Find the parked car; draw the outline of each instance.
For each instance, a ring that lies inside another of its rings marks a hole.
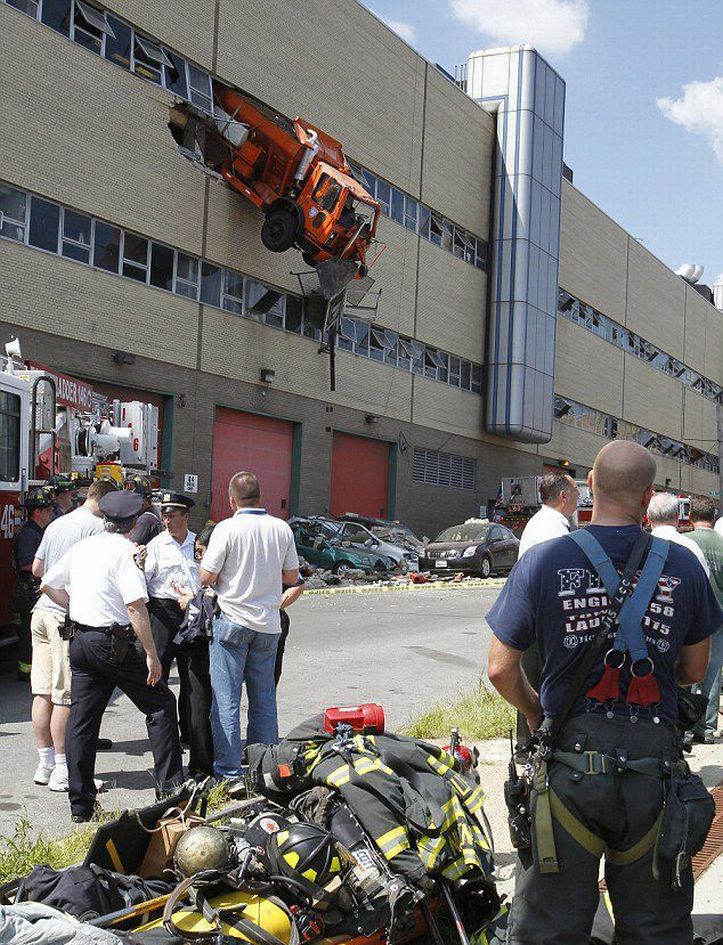
[[[398,565],[395,559],[363,545],[354,544],[339,533],[338,523],[319,518],[297,518],[288,521],[294,533],[297,552],[310,564],[342,575],[348,570],[359,569],[369,573],[377,571],[385,573],[397,569]]]
[[[360,544],[372,551],[393,558],[404,573],[409,570],[416,571],[419,567],[419,557],[418,552],[409,550],[400,543],[385,539],[376,533],[369,527],[356,520],[348,519],[346,515],[329,523],[337,527],[342,538],[356,544]]]
[[[388,520],[351,513],[346,513],[338,517],[339,521],[355,522],[365,526],[378,540],[401,548],[408,564],[409,570],[418,570],[420,557],[424,550],[424,544],[406,524],[396,520]]]
[[[472,520],[443,530],[426,548],[420,563],[421,570],[440,571],[451,571],[487,577],[496,572],[508,572],[517,560],[520,542],[507,527],[484,520]]]

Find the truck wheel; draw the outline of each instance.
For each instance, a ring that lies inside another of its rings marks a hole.
[[[265,247],[272,252],[281,253],[291,248],[296,240],[299,227],[298,216],[287,208],[271,209],[264,220],[261,232],[261,238]]]
[[[492,566],[490,558],[488,556],[484,556],[481,562],[480,570],[480,574],[482,578],[489,578],[492,573]]]

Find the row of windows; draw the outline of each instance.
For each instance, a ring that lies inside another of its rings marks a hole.
[[[558,310],[560,315],[581,326],[623,350],[634,355],[663,373],[680,381],[684,386],[717,403],[723,403],[723,387],[700,374],[677,359],[665,353],[652,344],[564,290],[559,289]]]
[[[578,403],[562,396],[556,395],[554,409],[556,419],[579,429],[611,439],[629,439],[634,440],[655,453],[675,459],[681,463],[719,474],[719,460],[717,456],[668,437],[650,431],[631,423]]]
[[[104,58],[166,89],[212,114],[214,107],[211,75],[165,46],[143,34],[108,11],[94,7],[82,0],[4,0],[10,5],[33,17]],[[353,165],[355,174],[380,203],[382,213],[431,242],[451,252],[456,256],[483,270],[486,265],[487,243],[360,166]]]
[[[432,485],[456,488],[474,491],[476,482],[476,460],[470,457],[414,447],[413,460],[413,481]]]
[[[109,223],[4,184],[0,184],[0,235],[114,274],[129,278],[273,327],[321,340],[321,331],[317,321],[307,315],[303,298],[268,286],[234,270],[230,270]],[[339,348],[480,395],[482,387],[482,366],[358,318],[344,317],[340,321]]]

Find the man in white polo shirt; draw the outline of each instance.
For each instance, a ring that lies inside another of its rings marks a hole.
[[[298,579],[298,559],[293,534],[287,523],[270,515],[260,505],[260,488],[256,476],[249,472],[238,472],[229,481],[229,502],[234,516],[217,523],[200,567],[201,583],[215,586],[220,613],[214,620],[210,654],[210,668],[213,699],[211,719],[215,756],[214,772],[218,777],[234,781],[243,776],[240,724],[240,706],[242,687],[246,683],[249,705],[248,712],[247,743],[271,744],[278,741],[278,729],[274,669],[277,646],[281,630],[279,612],[283,584],[294,585]]]
[[[532,547],[545,541],[568,534],[570,530],[570,518],[575,512],[579,495],[578,487],[572,477],[563,473],[549,473],[542,477],[540,488],[541,508],[530,518],[521,535],[518,553],[518,560]]]

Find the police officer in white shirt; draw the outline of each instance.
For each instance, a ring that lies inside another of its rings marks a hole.
[[[213,775],[213,751],[210,727],[211,693],[208,659],[208,641],[200,639],[188,644],[175,642],[185,616],[185,603],[201,589],[195,554],[195,535],[188,527],[189,511],[195,504],[193,499],[176,492],[161,492],[160,503],[164,531],[150,541],[146,547],[144,567],[149,597],[148,607],[152,631],[162,668],[162,678],[167,682],[173,660],[177,661],[180,683],[178,706],[181,740],[189,745],[189,775]]]
[[[539,490],[542,504],[540,509],[530,519],[523,531],[518,552],[518,561],[529,548],[545,541],[568,534],[570,530],[570,518],[576,510],[579,493],[578,487],[572,477],[563,473],[550,473],[542,477]]]
[[[57,604],[68,609],[73,636],[70,647],[72,701],[66,747],[72,820],[77,823],[89,821],[97,811],[94,775],[97,738],[103,714],[117,685],[144,714],[154,759],[158,796],[171,795],[184,781],[173,693],[161,679],[161,667],[153,639],[146,607],[147,595],[145,580],[136,560],[137,550],[127,537],[141,508],[142,497],[128,492],[114,492],[103,497],[98,504],[106,523],[106,532],[79,541],[44,575],[41,591]],[[134,645],[137,638],[145,652],[145,661]]]

